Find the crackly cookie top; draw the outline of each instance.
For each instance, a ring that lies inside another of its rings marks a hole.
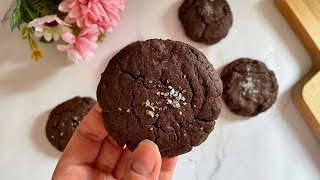
[[[232,13],[230,8],[228,4],[225,0],[185,0],[179,9],[179,18],[183,26],[184,30],[188,37],[189,37],[193,40],[198,42],[202,42],[208,44],[214,44],[226,37],[232,25],[233,21]]]
[[[222,83],[220,78],[213,67],[202,53],[196,49],[182,42],[167,40],[154,39],[146,41],[133,43],[123,49],[111,59],[101,78],[97,91],[98,102],[103,111],[104,123],[107,130],[112,137],[116,140],[119,145],[126,145],[132,151],[142,140],[147,139],[154,141],[158,146],[163,157],[170,157],[179,155],[190,151],[192,147],[200,145],[212,131],[221,110],[221,103],[219,99],[222,93]]]

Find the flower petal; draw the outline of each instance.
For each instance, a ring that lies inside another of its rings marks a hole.
[[[76,19],[72,18],[71,18],[68,16],[66,16],[64,20],[66,23],[71,24],[75,23],[76,21]]]
[[[71,18],[76,18],[81,16],[81,12],[80,7],[76,7],[74,8],[69,12],[68,16]]]
[[[83,4],[87,5],[89,2],[89,0],[77,0],[82,4]]]
[[[65,19],[65,23],[66,22],[71,24],[76,23],[78,27],[82,28],[91,26],[95,24],[99,26],[98,28],[100,32],[104,32],[106,29],[110,30],[117,25],[117,21],[120,19],[120,15],[121,11],[125,8],[124,0],[65,0],[59,5],[59,9],[64,12],[70,12]],[[60,24],[62,22],[58,20],[55,20]]]
[[[47,42],[50,42],[51,41],[53,37],[51,32],[45,31],[44,32],[44,37]]]
[[[80,36],[84,37],[91,41],[95,41],[93,42],[97,41],[98,37],[100,34],[100,30],[98,26],[96,25],[92,25],[92,26],[82,29],[79,35]]]
[[[58,24],[59,25],[66,26],[70,27],[71,25],[62,20],[58,17],[56,17],[55,20]]]
[[[78,40],[77,44],[82,44],[82,46],[89,50],[93,50],[97,48],[97,43],[89,40],[85,38],[78,38]]]
[[[70,50],[66,53],[68,53],[68,60],[72,61],[74,63],[78,63],[78,62],[83,60],[79,53],[77,51],[73,50]]]
[[[43,31],[35,31],[35,37],[39,38],[43,36]]]
[[[69,44],[67,45],[57,45],[57,49],[61,51],[67,51],[73,49],[74,49],[74,45],[73,44]]]
[[[64,1],[60,3],[58,9],[60,10],[58,11],[64,12],[68,12],[72,9],[68,6],[70,5],[70,1]]]
[[[81,28],[84,27],[84,17],[79,17],[81,18],[77,18],[76,21],[77,26]]]
[[[59,25],[57,26],[53,28],[51,28],[55,31],[59,32],[60,34],[64,34],[68,32],[71,33],[72,33],[72,32],[71,28],[65,26]]]
[[[84,15],[86,15],[87,14],[89,10],[87,6],[83,5],[80,5],[81,14]]]
[[[66,33],[62,35],[62,39],[66,42],[71,44],[74,43],[75,43],[76,39],[76,38],[73,34],[68,32],[69,33]]]
[[[54,41],[58,41],[60,39],[61,35],[60,33],[56,32],[55,33],[54,31],[53,36]]]
[[[76,51],[81,55],[84,60],[90,60],[91,57],[93,57],[93,52],[87,49],[82,45],[84,44],[76,44],[75,47]]]
[[[28,27],[35,27],[43,25],[46,23],[49,23],[55,21],[55,20],[57,17],[57,15],[55,14],[53,15],[48,15],[35,19],[28,24]]]

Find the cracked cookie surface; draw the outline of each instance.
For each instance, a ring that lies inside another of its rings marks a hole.
[[[51,144],[55,147],[60,151],[63,151],[71,138],[73,134],[81,122],[85,115],[93,108],[96,102],[93,98],[87,97],[82,98],[80,97],[76,97],[69,100],[59,105],[51,111],[46,127],[46,135]]]
[[[119,145],[126,145],[131,151],[135,149],[140,142],[145,139],[151,140],[157,144],[160,150],[162,157],[173,157],[190,151],[192,147],[200,145],[214,129],[215,121],[219,116],[221,109],[221,103],[219,99],[222,93],[222,83],[220,78],[213,67],[202,53],[191,46],[181,42],[168,40],[153,39],[146,41],[133,43],[123,49],[111,59],[106,69],[102,75],[97,91],[97,96],[98,102],[103,111],[104,124],[106,129]]]
[[[184,30],[188,37],[189,37],[193,40],[198,42],[202,42],[208,44],[214,44],[226,37],[232,25],[233,21],[232,13],[230,8],[228,4],[225,0],[185,0],[179,9],[179,18],[183,26]]]
[[[277,98],[278,90],[278,86],[276,78],[274,72],[268,69],[264,63],[259,61],[246,58],[241,58],[231,63],[225,67],[221,75],[223,83],[223,99],[230,110],[237,114],[245,116],[254,116],[269,109],[273,105]]]

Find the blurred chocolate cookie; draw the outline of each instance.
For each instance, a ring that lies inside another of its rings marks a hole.
[[[233,22],[233,18],[232,13],[227,1],[223,0],[185,0],[181,6],[179,10],[179,18],[183,26],[185,32],[187,36],[193,40],[198,42],[202,42],[208,44],[214,44],[226,37],[231,27]]]
[[[49,116],[46,127],[46,135],[51,144],[59,150],[63,151],[71,138],[73,134],[87,113],[93,108],[96,102],[93,98],[87,97],[82,98],[80,97],[76,97],[69,100],[59,105],[53,109]]]
[[[224,90],[223,94],[223,98],[226,104],[230,110],[240,115],[247,116],[254,116],[260,113],[265,111],[273,105],[277,98],[278,90],[278,86],[276,78],[274,72],[268,69],[265,64],[259,61],[246,58],[242,58],[235,61],[226,66],[223,71],[221,75]]]

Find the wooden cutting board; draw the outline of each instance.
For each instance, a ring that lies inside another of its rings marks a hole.
[[[308,124],[319,141],[320,141],[320,0],[276,0],[276,3],[279,9],[289,24],[293,29],[304,45],[313,59],[313,66],[310,71],[301,81],[297,83],[293,89],[292,95],[295,103]]]

